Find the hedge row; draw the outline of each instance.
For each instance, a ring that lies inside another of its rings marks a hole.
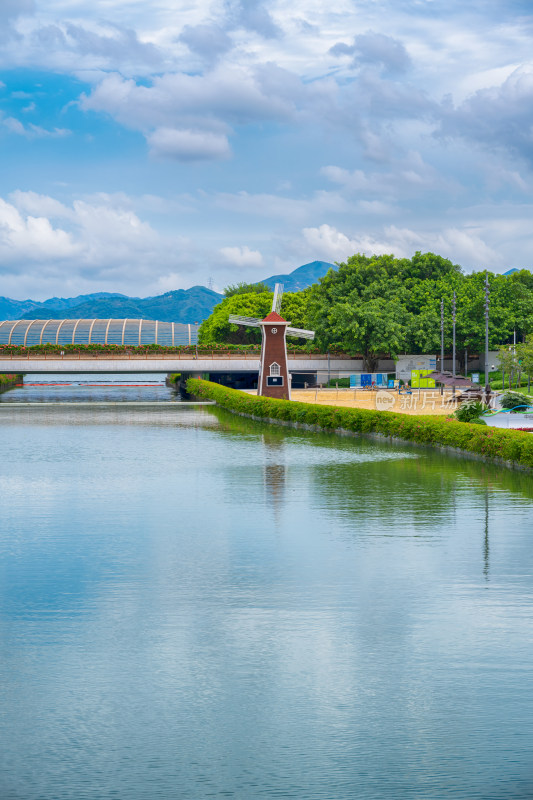
[[[0,374],[0,386],[10,385],[24,382],[23,381],[23,376],[20,374]]]
[[[197,347],[193,345],[167,346],[155,344],[149,344],[138,346],[93,343],[89,344],[58,344],[47,343],[26,347],[22,345],[0,345],[0,354],[17,355],[40,354],[58,354],[62,352],[70,354],[97,353],[129,353],[133,354],[158,353],[171,353],[175,352],[196,354]]]
[[[317,426],[326,430],[342,429],[360,433],[376,433],[424,444],[445,446],[479,454],[484,457],[515,463],[528,468],[533,468],[533,436],[526,432],[461,423],[451,418],[442,419],[429,416],[412,416],[391,412],[321,406],[254,396],[207,381],[196,379],[188,379],[187,390],[190,394],[206,399],[212,399],[220,406],[228,410],[264,418],[270,418]]]
[[[27,355],[33,353],[58,354],[62,352],[69,353],[126,353],[139,354],[159,352],[166,353],[192,353],[190,354],[237,352],[260,352],[260,345],[233,345],[229,344],[209,345],[182,345],[168,346],[157,344],[149,344],[137,346],[132,345],[104,344],[95,343],[87,344],[58,344],[47,343],[39,345],[29,346],[0,344],[0,354],[17,355]],[[301,352],[319,352],[319,348],[315,347],[311,349],[305,345],[290,345],[290,351]]]

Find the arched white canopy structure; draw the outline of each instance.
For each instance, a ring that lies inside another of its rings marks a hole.
[[[51,319],[49,320],[26,320],[0,321],[0,345],[14,345],[30,347],[41,344],[57,344],[61,345],[74,344],[109,344],[135,346],[154,344],[169,346],[197,344],[199,325],[139,319],[67,319],[63,320]]]

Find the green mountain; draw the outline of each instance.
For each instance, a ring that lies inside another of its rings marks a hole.
[[[276,282],[284,284],[284,291],[300,291],[315,283],[331,269],[337,269],[336,265],[328,262],[318,261],[313,261],[298,268],[288,274],[284,274],[274,275],[261,281],[273,289]]]
[[[88,303],[105,298],[125,298],[125,296],[117,293],[100,292],[98,293],[82,295],[71,298],[63,298],[53,297],[41,303],[41,302],[31,300],[19,301],[4,297],[0,297],[0,320],[12,320],[22,318],[40,319],[55,318],[48,315],[50,311],[63,311],[70,308],[84,303]],[[63,319],[64,314],[60,315]]]
[[[36,306],[35,313],[50,309],[59,310],[69,309],[84,303],[89,303],[112,298],[119,298],[128,299],[125,295],[117,293],[99,292],[97,293],[82,295],[70,298],[63,298],[53,297]]]
[[[27,319],[127,318],[156,319],[163,321],[189,323],[201,322],[210,315],[213,309],[223,298],[221,294],[202,286],[194,286],[190,289],[172,291],[159,296],[143,298],[131,297],[116,293],[101,292],[69,298],[53,297],[41,303],[31,300],[20,301],[0,296],[0,320]],[[304,265],[287,274],[274,275],[262,281],[272,288],[276,282],[283,283],[286,291],[298,291],[314,283],[331,269],[335,269],[335,265],[321,261],[315,261]]]
[[[135,318],[187,323],[200,322],[210,314],[213,308],[223,298],[220,294],[200,285],[190,289],[172,291],[159,296],[144,298],[132,298],[120,295],[95,296],[95,299],[90,299],[76,305],[63,306],[59,308],[48,307],[49,301],[22,315],[21,319],[35,319],[118,318]]]
[[[36,302],[31,300],[19,301],[4,297],[0,297],[0,320],[12,320],[20,318],[25,313],[40,305]]]

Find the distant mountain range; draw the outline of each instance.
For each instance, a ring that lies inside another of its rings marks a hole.
[[[175,290],[159,296],[144,298],[129,297],[124,294],[101,292],[69,298],[51,298],[41,303],[32,300],[18,301],[0,296],[0,320],[29,319],[125,318],[146,319],[157,319],[163,321],[189,323],[201,322],[223,298],[221,294],[202,286],[195,286],[187,290]],[[315,261],[297,268],[289,274],[272,276],[262,281],[272,288],[276,282],[283,283],[285,291],[300,291],[315,282],[334,266],[327,262]]]
[[[96,301],[107,298],[125,298],[125,296],[120,294],[103,292],[86,295],[81,295],[71,298],[51,298],[41,303],[41,302],[31,300],[19,301],[4,297],[0,297],[0,320],[22,318],[25,314],[29,313],[31,318],[55,318],[46,315],[47,310],[62,311],[71,308],[86,302]],[[39,315],[32,316],[34,309],[39,309]]]
[[[322,277],[331,269],[336,269],[335,265],[328,262],[320,261],[313,261],[298,268],[288,274],[281,274],[272,276],[261,281],[273,289],[276,282],[284,284],[284,291],[301,291],[316,282]]]
[[[200,322],[210,314],[213,308],[223,296],[203,286],[195,286],[187,290],[175,290],[159,296],[144,298],[129,297],[117,294],[103,297],[98,294],[85,297],[81,303],[59,308],[50,307],[49,302],[33,308],[20,316],[21,319],[35,319],[114,318],[155,319],[163,321],[189,323]]]

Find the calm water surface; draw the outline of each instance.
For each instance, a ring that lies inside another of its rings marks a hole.
[[[25,376],[23,386],[0,394],[0,403],[45,403],[108,402],[156,402],[175,401],[178,397],[175,390],[165,385],[165,376],[157,373],[108,375],[104,374],[87,375],[83,373],[68,375],[52,375],[44,373]]]
[[[148,408],[0,407],[0,796],[2,800],[201,800],[208,798],[328,800],[461,798],[467,800],[533,797],[533,641],[531,623],[533,576],[533,493],[531,476],[425,451],[272,428],[237,418],[210,407],[178,407]]]

